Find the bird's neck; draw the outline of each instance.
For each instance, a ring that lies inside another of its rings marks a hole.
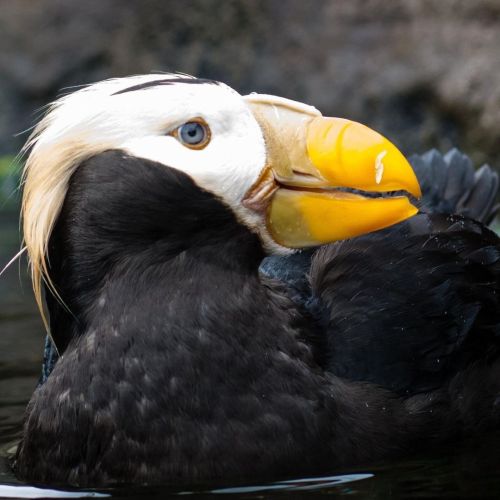
[[[164,377],[186,377],[185,384],[192,384],[191,394],[203,386],[206,391],[216,373],[217,383],[232,380],[229,386],[239,393],[246,381],[260,379],[263,370],[273,369],[280,364],[276,360],[302,364],[310,370],[316,369],[310,350],[300,339],[302,322],[290,301],[261,282],[254,248],[251,235],[250,240],[230,243],[187,249],[158,262],[146,264],[143,258],[128,260],[127,265],[114,270],[106,279],[83,314],[83,320],[75,320],[75,328],[79,333],[70,343],[65,354],[78,353],[95,361],[101,357],[108,368],[116,361],[117,365],[136,355],[143,360],[144,373],[151,369],[151,355],[157,358],[154,369]],[[120,375],[126,378],[131,375],[126,371]],[[189,379],[193,371],[197,379]]]
[[[50,279],[64,305],[49,291],[46,295],[52,335],[59,352],[63,353],[69,342],[86,331],[90,320],[109,311],[109,307],[131,310],[143,299],[148,302],[151,294],[165,295],[174,281],[178,287],[188,286],[186,301],[202,292],[186,285],[195,281],[200,288],[220,287],[223,280],[228,287],[239,276],[251,277],[256,275],[263,253],[258,237],[237,220],[232,210],[212,194],[199,188],[190,178],[181,172],[146,160],[130,157],[119,151],[110,151],[92,158],[82,164],[72,176],[65,201],[49,242]],[[107,304],[105,309],[99,306],[104,300]]]
[[[254,242],[241,240],[237,243],[233,240],[215,245],[194,247],[174,252],[166,258],[158,254],[157,259],[138,256],[126,260],[126,264],[116,267],[96,291],[92,302],[84,313],[79,336],[85,336],[88,331],[110,324],[110,329],[119,332],[122,337],[146,344],[157,341],[170,352],[175,351],[174,345],[203,344],[206,334],[212,342],[227,342],[229,337],[242,338],[251,331],[235,332],[237,323],[245,318],[248,323],[254,323],[265,311],[266,290],[261,286],[258,271],[258,260],[255,253],[260,254],[260,247],[251,248]]]

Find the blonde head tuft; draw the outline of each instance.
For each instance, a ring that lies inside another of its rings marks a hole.
[[[22,175],[23,196],[22,201],[22,217],[24,240],[29,260],[33,287],[36,301],[47,329],[49,324],[43,308],[42,285],[44,281],[52,293],[59,298],[57,291],[50,277],[47,256],[50,237],[63,205],[71,176],[81,163],[92,156],[116,146],[127,139],[131,127],[120,127],[120,115],[116,112],[126,110],[128,94],[114,95],[131,86],[164,79],[179,78],[174,74],[152,74],[107,80],[81,89],[60,99],[51,105],[47,113],[37,126],[23,149],[28,155]]]

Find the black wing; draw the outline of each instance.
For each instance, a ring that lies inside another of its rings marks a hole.
[[[476,360],[495,359],[500,353],[500,239],[481,224],[458,216],[443,216],[422,214],[399,226],[348,241],[323,247],[314,256],[310,272],[313,299],[308,308],[320,324],[326,346],[324,368],[339,376],[354,380],[370,381],[402,394],[413,394],[439,388],[450,375],[465,368]]]

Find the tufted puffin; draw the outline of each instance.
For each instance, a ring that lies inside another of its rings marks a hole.
[[[500,421],[500,239],[482,223],[491,217],[499,179],[488,168],[474,178],[470,168],[458,169],[424,191],[434,200],[430,210],[422,207],[417,164],[465,164],[457,151],[445,159],[435,154],[415,162],[415,171],[393,144],[372,130],[349,120],[323,117],[315,108],[279,97],[256,94],[242,96],[222,83],[176,74],[157,74],[107,80],[81,89],[55,102],[26,145],[29,151],[23,179],[23,225],[35,294],[60,359],[30,399],[14,464],[18,477],[30,481],[88,486],[130,483],[191,482],[219,479],[247,481],[321,471],[393,457],[494,428]],[[436,203],[473,216],[437,214]]]

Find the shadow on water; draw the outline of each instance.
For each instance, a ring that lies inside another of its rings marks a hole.
[[[17,481],[10,468],[9,460],[19,439],[24,409],[39,377],[43,339],[43,328],[38,316],[26,274],[26,265],[13,265],[0,279],[0,498],[59,498],[106,497],[135,499],[154,498],[169,498],[183,496],[199,498],[230,497],[241,499],[258,499],[276,497],[300,499],[318,495],[339,498],[382,500],[387,499],[415,499],[500,498],[500,435],[487,436],[481,441],[433,452],[431,455],[393,463],[341,471],[335,470],[316,478],[291,478],[266,484],[236,485],[200,485],[184,487],[166,485],[161,487],[124,487],[95,491],[44,489]],[[18,221],[14,213],[0,212],[0,270],[19,248]]]

